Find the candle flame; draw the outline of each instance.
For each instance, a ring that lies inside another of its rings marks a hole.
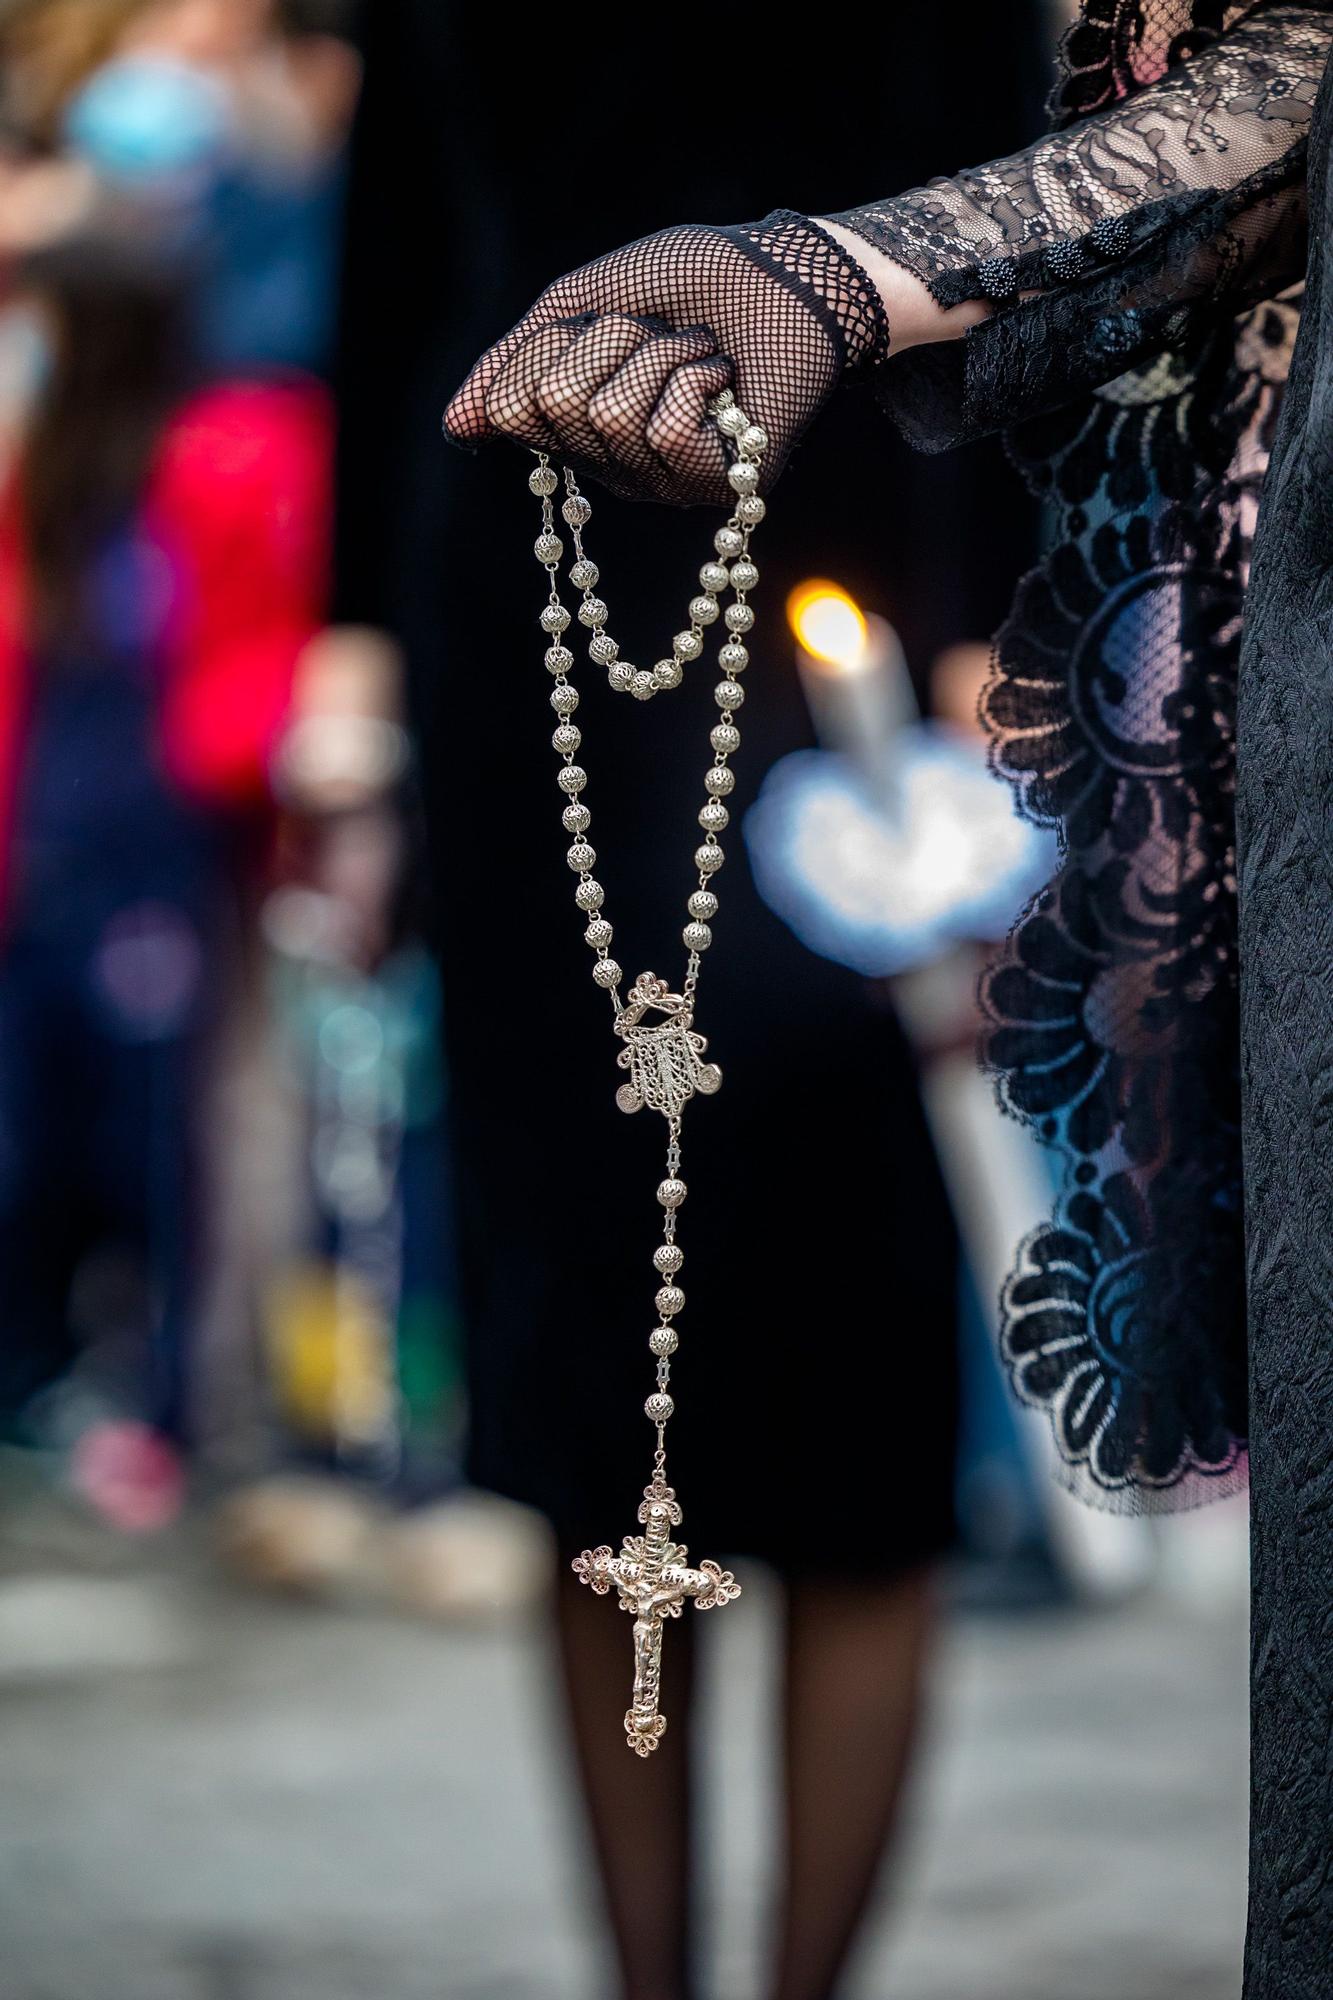
[[[866,619],[853,599],[840,586],[826,579],[810,579],[798,585],[787,598],[788,623],[801,648],[819,668],[836,675],[851,675],[863,670],[868,658]]]

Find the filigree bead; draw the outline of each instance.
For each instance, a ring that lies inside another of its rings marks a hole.
[[[738,708],[744,702],[744,689],[738,682],[728,679],[717,684],[714,691],[714,698],[719,708],[728,711]]]
[[[688,607],[688,614],[694,624],[707,625],[714,623],[719,614],[719,607],[715,597],[706,593],[695,595],[691,600]]]
[[[767,448],[769,440],[766,432],[761,425],[749,424],[739,435],[738,440],[739,448],[748,454],[757,455],[761,453]]]
[[[572,796],[578,794],[587,785],[587,773],[576,764],[568,764],[557,775],[557,782],[561,789]]]
[[[656,1269],[661,1273],[669,1275],[678,1272],[683,1266],[684,1252],[674,1244],[662,1244],[653,1252],[653,1262]]]
[[[673,1176],[669,1176],[660,1182],[657,1191],[657,1199],[664,1208],[673,1211],[680,1207],[686,1197],[687,1189],[683,1180]]]
[[[729,573],[725,566],[716,562],[707,562],[700,568],[699,579],[701,588],[707,593],[715,595],[727,587],[729,580]]]
[[[734,463],[728,468],[727,479],[734,491],[743,496],[753,495],[757,486],[759,475],[756,467],[747,461],[741,460]]]
[[[567,864],[573,872],[587,873],[595,863],[596,855],[594,848],[586,841],[578,840],[568,848],[566,858]]]
[[[697,890],[688,897],[687,908],[691,916],[702,921],[709,920],[717,914],[719,905],[717,896],[709,890]]]
[[[560,755],[571,754],[579,748],[582,740],[580,729],[574,724],[566,722],[561,724],[554,730],[551,740],[553,749]]]
[[[574,587],[584,590],[592,590],[599,582],[599,570],[597,565],[587,558],[582,558],[573,565],[570,571],[570,580]]]
[[[749,591],[757,585],[759,578],[759,573],[756,565],[747,559],[743,559],[732,564],[729,574],[730,582],[733,588],[739,591]]]
[[[613,926],[606,918],[596,917],[591,920],[585,929],[584,936],[586,943],[595,950],[604,950],[611,944],[613,936]]]
[[[649,1337],[649,1347],[654,1356],[660,1359],[667,1358],[676,1351],[679,1345],[679,1338],[673,1329],[663,1326],[653,1330]]]
[[[609,667],[607,677],[608,685],[613,691],[622,692],[627,691],[631,688],[635,678],[635,668],[629,663],[616,662]]]
[[[669,690],[679,687],[683,679],[683,669],[678,659],[672,658],[658,661],[652,671],[653,680],[660,689]]]
[[[601,885],[590,878],[579,883],[575,893],[575,900],[578,907],[586,912],[599,909],[604,900],[604,891]]]
[[[562,604],[551,603],[544,607],[540,615],[540,624],[543,630],[552,634],[562,633],[570,624],[570,614]]]
[[[758,525],[766,517],[766,502],[755,493],[740,498],[735,509],[736,518],[748,526]]]
[[[674,1410],[674,1402],[670,1395],[662,1391],[656,1391],[647,1398],[644,1405],[646,1416],[655,1424],[662,1424],[668,1421]]]
[[[672,1285],[665,1285],[656,1292],[655,1304],[661,1318],[668,1319],[677,1314],[685,1307],[685,1294],[679,1287]]]
[[[622,980],[622,968],[613,958],[598,958],[593,968],[592,975],[594,982],[603,989],[611,989]]]
[[[537,537],[534,546],[534,554],[539,563],[545,566],[553,565],[559,562],[564,552],[564,545],[560,538],[553,533],[544,532]]]
[[[710,742],[715,751],[727,755],[733,754],[740,746],[740,732],[733,723],[718,722],[710,731]]]
[[[740,554],[744,546],[744,538],[739,530],[728,525],[717,530],[714,536],[714,547],[720,557],[729,558]]]
[[[718,428],[727,436],[738,437],[748,426],[748,420],[739,407],[734,404],[721,410],[718,414],[716,420]]]
[[[729,824],[730,816],[728,809],[719,800],[710,799],[700,810],[697,816],[699,825],[710,833],[716,833],[724,829]]]
[[[595,664],[607,666],[617,659],[619,652],[619,645],[610,635],[599,631],[589,641],[588,650],[589,656]]]
[[[683,928],[682,939],[689,952],[704,952],[711,946],[713,934],[709,926],[702,922],[690,922]]]
[[[735,773],[725,765],[715,765],[708,769],[705,775],[705,787],[713,796],[724,796],[729,794],[735,789]]]
[[[629,691],[636,700],[645,701],[653,697],[658,690],[657,684],[652,674],[645,670],[638,670],[633,673]]]
[[[609,615],[608,608],[605,602],[596,596],[591,596],[584,599],[578,609],[577,615],[580,623],[588,628],[595,629],[604,625]]]
[[[548,466],[538,466],[529,474],[528,481],[529,490],[538,497],[548,497],[555,492],[558,482],[556,473]]]
[[[591,816],[588,806],[576,802],[567,806],[562,813],[562,823],[566,831],[573,835],[584,832],[590,824]]]
[[[734,676],[748,666],[750,657],[748,649],[740,640],[730,640],[719,649],[718,659],[719,665],[728,676]]]
[[[675,635],[673,642],[673,651],[678,659],[692,661],[698,659],[703,649],[703,641],[701,635],[689,630],[685,630]]]
[[[564,519],[571,527],[583,527],[591,518],[591,504],[581,495],[568,496],[562,504],[561,512]]]
[[[562,684],[553,688],[549,697],[551,706],[558,714],[569,715],[577,708],[580,698],[578,691],[572,685]]]
[[[719,871],[724,864],[725,856],[723,849],[714,841],[708,840],[695,850],[694,859],[695,864],[701,874],[709,876]]]
[[[734,603],[727,607],[724,617],[728,630],[734,633],[747,632],[754,626],[755,614],[752,607],[743,603]]]
[[[546,649],[544,660],[548,671],[554,675],[565,675],[574,666],[574,656],[571,650],[563,645],[554,645]]]

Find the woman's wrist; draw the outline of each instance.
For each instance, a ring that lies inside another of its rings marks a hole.
[[[922,280],[842,223],[821,217],[815,219],[819,228],[831,236],[862,269],[880,294],[888,322],[890,355],[919,344],[958,338],[989,315],[990,308],[985,301],[971,301],[949,308],[940,307]]]

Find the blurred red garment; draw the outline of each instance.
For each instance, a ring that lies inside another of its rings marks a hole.
[[[149,475],[138,528],[143,545],[158,557],[163,603],[155,641],[159,667],[158,752],[170,782],[200,803],[224,810],[261,812],[269,799],[268,768],[289,707],[295,663],[325,619],[332,520],[333,407],[328,393],[315,383],[226,382],[198,392],[167,421]],[[0,507],[0,900],[8,887],[15,804],[32,688],[25,537],[18,495],[12,488]]]

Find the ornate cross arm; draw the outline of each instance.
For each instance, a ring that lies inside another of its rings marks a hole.
[[[727,1604],[741,1594],[733,1574],[709,1559],[692,1568],[687,1562],[688,1549],[669,1540],[670,1529],[680,1523],[681,1512],[671,1488],[656,1480],[646,1488],[638,1516],[647,1529],[642,1536],[626,1536],[619,1556],[607,1544],[584,1552],[571,1564],[575,1574],[601,1596],[616,1587],[622,1609],[632,1613],[635,1668],[632,1701],[624,1721],[629,1746],[642,1758],[652,1753],[668,1726],[659,1706],[663,1620],[680,1616],[685,1600],[693,1600],[696,1609],[706,1610]]]

